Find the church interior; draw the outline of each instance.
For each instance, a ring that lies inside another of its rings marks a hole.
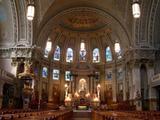
[[[67,120],[65,119],[74,120],[160,120],[160,29],[160,0],[0,0],[0,120]]]

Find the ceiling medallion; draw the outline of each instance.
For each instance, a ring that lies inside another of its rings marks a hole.
[[[97,13],[93,11],[89,11],[85,9],[83,10],[79,10],[79,11],[77,10],[69,12],[68,13],[63,15],[60,20],[60,25],[65,28],[67,28],[71,30],[82,31],[86,31],[97,30],[106,26],[107,22],[106,24],[106,19],[104,17]]]

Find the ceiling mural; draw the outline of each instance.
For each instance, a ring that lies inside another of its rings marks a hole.
[[[60,21],[60,25],[65,28],[72,29],[70,30],[83,31],[90,31],[99,29],[104,27],[108,24],[107,23],[104,17],[103,17],[96,13],[92,11],[82,10],[78,10],[80,11],[74,11],[70,13],[63,16],[62,17]]]

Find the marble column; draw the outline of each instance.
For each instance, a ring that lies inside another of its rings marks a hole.
[[[127,89],[126,84],[126,66],[124,64],[123,68],[122,66],[124,74],[122,75],[124,75],[123,84],[123,101],[126,101],[126,87]]]
[[[52,77],[53,73],[53,69],[49,68],[51,69],[48,69],[48,74],[49,72],[48,77],[48,89],[49,87],[48,92],[48,102],[52,102],[53,100],[53,78]]]
[[[100,91],[100,95],[101,97],[100,96],[101,99],[99,100],[104,101],[105,99],[104,98],[105,84],[105,71],[103,71],[101,73],[100,80],[100,84],[101,86]]]
[[[92,91],[95,95],[95,90],[94,83],[95,85],[95,80],[96,79],[92,78]]]
[[[129,100],[133,100],[133,98],[134,94],[133,96],[134,87],[132,79],[132,73],[130,69],[128,72],[129,86]]]
[[[4,83],[2,82],[0,82],[0,108],[2,108],[3,95],[3,87]]]
[[[132,65],[132,69],[131,67],[132,71],[132,75],[133,89],[133,99],[135,103],[136,107],[136,110],[142,110],[142,106],[141,101],[136,98],[138,98],[138,94],[141,94],[141,85],[140,70],[140,63],[137,61],[135,61]]]
[[[113,102],[117,102],[117,88],[116,75],[116,69],[114,65],[112,72],[113,70],[112,75],[112,94]]]
[[[41,66],[39,66],[39,75],[38,84],[39,98],[39,106],[38,106],[40,109],[40,101],[42,97],[42,73],[41,75],[43,67]]]
[[[65,86],[64,88],[65,82],[65,71],[61,71],[60,78],[60,88],[61,86],[60,91],[60,101],[63,102],[64,102],[65,94]]]
[[[74,93],[77,92],[77,75],[75,75],[74,78]]]
[[[156,89],[151,86],[152,84],[151,85],[152,81],[152,77],[154,76],[154,67],[153,63],[148,63],[147,70],[148,77],[148,81],[149,89],[148,87],[149,91],[149,98],[148,98],[150,102],[149,101],[150,106],[150,110],[157,110],[157,101],[156,103],[157,98],[156,93]]]

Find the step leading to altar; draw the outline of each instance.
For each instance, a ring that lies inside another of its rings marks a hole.
[[[73,110],[73,119],[71,120],[83,120],[81,119],[86,120],[91,120],[91,110],[90,109],[88,110]]]

